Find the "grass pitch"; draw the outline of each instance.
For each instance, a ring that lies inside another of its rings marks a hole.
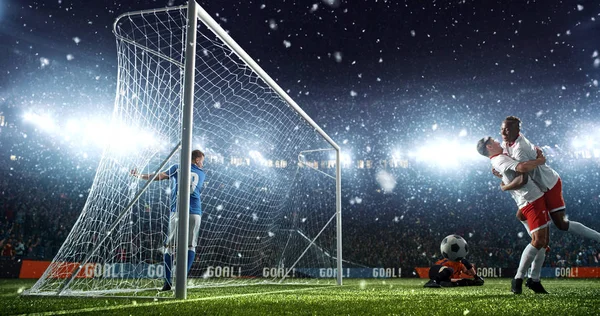
[[[510,292],[510,279],[487,279],[483,287],[423,289],[424,279],[370,279],[366,280],[346,279],[343,286],[263,286],[231,287],[189,290],[187,301],[146,299],[83,298],[23,297],[17,293],[33,285],[34,280],[0,280],[0,315],[30,314],[53,315],[62,314],[93,315],[287,315],[464,315],[600,315],[600,280],[570,279],[542,280],[550,295],[536,295],[525,287],[523,295],[515,295]]]

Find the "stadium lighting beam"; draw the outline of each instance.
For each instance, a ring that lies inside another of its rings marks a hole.
[[[76,134],[80,133],[81,129],[81,125],[80,125],[78,120],[73,119],[69,119],[65,127],[65,131],[70,134]]]
[[[43,130],[51,132],[56,130],[57,126],[53,119],[48,115],[42,115],[30,112],[28,112],[23,115],[25,121],[28,121],[32,123],[36,126]]]
[[[440,139],[419,148],[409,153],[409,157],[414,157],[418,162],[422,162],[427,164],[444,169],[457,167],[461,165],[472,161],[479,158],[479,154],[475,150],[475,146],[470,143],[458,142],[448,142]]]
[[[351,162],[351,158],[350,154],[346,153],[347,152],[342,152],[340,156],[341,161],[343,165],[349,165]]]
[[[260,165],[264,165],[266,164],[266,160],[261,153],[255,150],[251,150],[249,153],[249,155],[253,160],[257,161]]]

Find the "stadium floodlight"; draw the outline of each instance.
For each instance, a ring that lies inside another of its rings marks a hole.
[[[55,121],[47,114],[39,114],[31,112],[28,112],[23,115],[24,120],[27,121],[31,122],[35,125],[39,127],[40,129],[51,132],[57,129],[57,126]]]
[[[206,153],[205,168],[207,178],[202,191],[203,214],[195,261],[188,277],[186,267],[190,169],[180,168],[178,200],[179,216],[175,256],[175,297],[185,299],[188,286],[197,287],[273,283],[307,283],[319,277],[319,268],[337,269],[335,278],[317,280],[319,284],[342,282],[341,204],[341,167],[340,148],[231,38],[198,4],[191,0],[188,5],[127,13],[118,17],[113,27],[117,39],[118,73],[117,90],[111,128],[122,140],[108,140],[83,211],[49,267],[33,287],[23,294],[90,296],[102,295],[163,296],[173,293],[160,294],[164,273],[162,250],[167,233],[171,199],[171,184],[166,182],[141,181],[130,175],[129,170],[155,174],[173,164],[190,165],[192,141],[203,144]],[[268,157],[279,163],[268,171],[264,165],[238,162],[247,160],[248,155],[261,159]],[[335,165],[324,163],[331,152],[336,152]],[[123,144],[136,150],[123,152]],[[131,128],[137,136],[130,139]]]
[[[251,150],[248,154],[253,160],[257,161],[260,165],[264,165],[266,161],[266,160],[261,153],[255,150]]]
[[[416,150],[408,153],[408,156],[414,158],[417,162],[421,162],[431,166],[443,169],[450,168],[454,171],[456,167],[479,160],[480,156],[470,142],[449,141],[444,139],[436,139],[426,143]]]

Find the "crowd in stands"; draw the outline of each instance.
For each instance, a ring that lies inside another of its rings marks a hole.
[[[428,266],[440,258],[439,243],[448,234],[459,234],[469,242],[469,259],[477,265],[484,267],[517,267],[522,250],[530,240],[521,224],[515,218],[516,206],[508,194],[500,191],[497,182],[484,166],[484,172],[473,171],[459,176],[451,174],[446,175],[453,181],[433,180],[427,170],[416,171],[410,168],[398,168],[390,170],[398,183],[392,192],[383,192],[374,181],[346,181],[344,191],[343,240],[345,260],[365,266],[396,267]],[[67,236],[83,208],[93,176],[92,172],[82,173],[82,177],[71,177],[52,174],[43,177],[27,172],[18,174],[14,173],[0,180],[0,246],[2,257],[41,259],[52,259]],[[595,229],[600,229],[600,218],[594,215],[600,207],[600,199],[595,184],[600,182],[598,172],[584,172],[595,165],[594,160],[568,164],[563,173],[564,190],[568,217]],[[595,242],[551,227],[551,249],[544,265],[551,266],[600,266],[600,246]],[[344,170],[345,179],[373,179],[376,169],[354,169]]]
[[[63,177],[41,177],[33,175],[22,174],[5,177],[0,180],[0,237],[1,256],[6,257],[41,259],[51,259],[57,252],[73,226],[83,207],[91,179],[69,182]]]
[[[491,175],[488,161],[481,157],[481,162],[459,170],[442,171],[431,169],[412,159],[405,167],[390,168],[375,164],[371,169],[346,168],[343,172],[343,231],[344,259],[363,266],[402,267],[428,266],[440,257],[439,244],[446,235],[455,234],[463,236],[469,244],[469,259],[478,266],[499,267],[517,267],[522,251],[530,240],[521,223],[515,218],[516,206],[508,194],[500,191],[498,180]],[[354,98],[348,101],[346,114],[353,117],[342,117],[340,111],[323,104],[309,114],[328,131],[335,131],[335,137],[354,150],[355,158],[389,154],[396,147],[409,146],[424,139],[435,139],[438,131],[450,128],[456,136],[461,126],[454,127],[455,122],[476,127],[468,130],[470,134],[498,131],[501,118],[507,113],[516,114],[524,119],[523,131],[539,144],[547,145],[548,163],[561,174],[568,218],[600,231],[600,171],[597,158],[571,152],[563,146],[569,134],[557,145],[558,133],[584,131],[588,125],[571,123],[595,116],[597,101],[581,102],[585,92],[558,88],[549,100],[547,90],[515,89],[508,99],[506,94],[490,90],[453,95],[439,87],[413,89],[409,101],[404,94],[367,103]],[[95,172],[98,160],[85,160],[80,156],[71,156],[52,147],[52,142],[31,139],[34,132],[13,124],[0,128],[0,216],[0,248],[2,257],[52,259],[69,233],[84,206]],[[546,266],[600,266],[600,244],[560,230],[551,225],[550,251],[545,262]],[[392,191],[385,192],[375,178],[382,169],[391,174],[397,184]],[[532,111],[521,114],[529,101],[535,104],[556,104],[567,112]],[[382,116],[381,109],[390,104],[398,104],[398,109]],[[507,108],[490,110],[489,104],[512,104]],[[391,139],[394,134],[402,135],[403,139]],[[430,108],[447,109],[436,113]],[[210,216],[209,208],[204,216]]]
[[[365,195],[360,204],[347,205],[344,211],[344,257],[349,260],[363,263],[369,266],[401,267],[427,266],[441,258],[439,246],[444,237],[451,234],[459,234],[468,241],[470,254],[468,258],[479,267],[517,267],[521,254],[530,239],[521,223],[515,217],[516,205],[507,193],[501,192],[497,181],[491,174],[474,172],[461,181],[454,181],[451,186],[438,183],[427,183],[412,171],[399,169],[395,170],[398,183],[393,194],[380,193]],[[596,215],[600,207],[600,197],[597,185],[600,179],[598,172],[589,172],[589,168],[596,168],[597,161],[570,161],[569,172],[562,172],[564,194],[568,218],[600,231],[600,219]],[[595,241],[562,231],[551,225],[550,249],[545,262],[545,266],[600,266],[600,244]],[[410,192],[410,186],[399,183],[411,183],[418,188],[417,192]]]

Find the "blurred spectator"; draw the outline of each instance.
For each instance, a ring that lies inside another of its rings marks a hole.
[[[8,239],[4,244],[3,248],[2,249],[2,256],[5,257],[9,257],[11,258],[15,256],[15,252],[14,248],[12,244],[12,240],[10,239]]]
[[[574,134],[578,122],[586,121],[598,112],[597,97],[584,98],[586,86],[570,86],[557,95],[546,90],[523,89],[517,85],[510,91],[496,91],[494,82],[477,78],[479,89],[465,89],[459,97],[461,104],[468,105],[468,115],[456,110],[457,100],[447,97],[456,86],[468,86],[471,79],[453,82],[445,86],[438,83],[434,89],[416,87],[365,105],[356,98],[348,100],[344,113],[324,102],[316,104],[316,113],[308,113],[318,122],[328,122],[324,129],[335,132],[338,139],[348,139],[348,147],[355,149],[355,159],[369,160],[373,168],[358,169],[353,161],[351,167],[343,169],[342,199],[344,259],[365,266],[400,267],[430,266],[439,256],[439,243],[448,234],[460,234],[468,241],[470,250],[469,260],[479,267],[516,267],[529,237],[515,217],[514,203],[507,194],[500,192],[497,181],[490,173],[485,160],[481,160],[481,169],[473,168],[438,169],[414,158],[406,158],[407,164],[401,167],[383,166],[378,162],[389,158],[387,151],[393,148],[406,154],[421,140],[421,134],[432,135],[431,121],[440,127],[479,126],[467,132],[498,131],[500,121],[487,120],[494,117],[503,118],[508,114],[520,115],[526,121],[541,122],[539,127],[532,123],[525,132],[537,144],[546,147],[548,163],[560,173],[566,185],[563,189],[570,219],[583,221],[591,228],[600,229],[600,218],[596,215],[600,206],[600,177],[598,158],[584,151],[571,152],[569,139],[557,136],[557,132],[567,130]],[[60,145],[47,140],[26,126],[9,125],[0,128],[0,170],[4,176],[0,179],[0,245],[3,255],[13,253],[36,259],[52,259],[71,230],[85,204],[98,162],[66,150],[54,150]],[[578,265],[600,266],[600,246],[591,241],[551,228],[550,251],[544,265],[563,267]],[[564,119],[564,111],[523,112],[531,104],[559,104],[561,108],[577,110]],[[397,182],[393,190],[385,192],[376,180],[376,173],[383,169]],[[399,112],[381,116],[380,110],[387,104],[401,104]],[[134,246],[155,247],[155,240],[137,240]],[[490,110],[481,104],[495,104],[502,100],[503,107]],[[427,113],[433,104],[438,109],[453,109],[442,113]],[[12,161],[6,153],[14,153],[19,158]],[[269,256],[270,249],[264,248],[262,255]],[[120,259],[124,261],[129,259],[121,252]],[[486,119],[481,117],[472,113],[485,113]],[[469,117],[477,118],[474,122],[465,121]],[[22,154],[34,151],[36,155]]]
[[[20,238],[16,243],[14,251],[15,252],[15,256],[19,259],[23,258],[25,254],[25,246]]]

